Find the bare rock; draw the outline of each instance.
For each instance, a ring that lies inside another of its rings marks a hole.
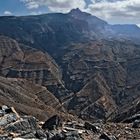
[[[56,115],[53,116],[46,121],[45,122],[42,127],[43,129],[47,129],[52,130],[57,128],[60,127],[61,121],[60,117]]]

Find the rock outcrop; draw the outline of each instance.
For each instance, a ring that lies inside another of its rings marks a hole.
[[[132,124],[117,124],[111,123],[106,124],[100,123],[92,124],[87,122],[81,121],[62,121],[62,120],[61,116],[60,119],[64,125],[55,127],[52,130],[46,128],[42,130],[42,123],[35,118],[36,117],[28,116],[19,116],[18,114],[13,107],[11,108],[4,105],[3,105],[0,110],[0,139],[3,140],[34,140],[32,139],[37,140],[41,139],[46,140],[97,140],[115,140],[120,139],[118,140],[130,139],[134,139],[138,140],[140,137],[140,128],[131,128]],[[51,122],[56,125],[56,118],[55,120],[54,117],[46,120],[48,121],[51,119]],[[46,123],[46,127],[48,124],[48,128],[52,125]],[[12,111],[7,111],[7,109]],[[97,130],[98,128],[98,131],[94,131]]]

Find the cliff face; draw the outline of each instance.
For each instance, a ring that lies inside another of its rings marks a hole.
[[[7,103],[7,105],[15,107],[18,111],[19,113],[24,114],[32,115],[36,117],[41,120],[44,120],[48,118],[53,114],[59,113],[57,110],[64,112],[65,112],[65,110],[61,105],[59,102],[59,100],[54,97],[46,88],[29,82],[27,80],[23,80],[14,78],[6,78],[0,77],[0,104],[2,105],[5,103]]]
[[[82,118],[85,118],[92,121],[97,119],[114,120],[122,121],[128,110],[127,117],[139,112],[138,106],[139,104],[140,90],[139,85],[140,87],[140,45],[138,40],[139,28],[135,26],[126,26],[124,31],[121,26],[112,26],[100,19],[87,13],[82,12],[77,8],[69,13],[65,14],[58,13],[54,14],[49,14],[37,16],[17,17],[0,17],[0,34],[2,35],[0,38],[0,74],[4,77],[15,78],[18,80],[26,80],[32,82],[34,89],[37,83],[40,87],[44,86],[46,88],[48,94],[53,98],[51,107],[57,110],[57,105],[75,115],[75,114]],[[46,95],[43,94],[38,97],[43,103],[49,102]],[[128,32],[137,36],[131,39],[131,35],[127,35]],[[135,33],[137,29],[137,35]],[[133,112],[130,110],[136,110]]]
[[[37,50],[18,43],[18,42],[12,39],[7,37],[1,36],[0,39],[0,63],[1,69],[0,73],[2,77],[0,77],[0,104],[4,104],[6,101],[9,106],[13,106],[18,109],[21,113],[33,115],[41,119],[45,119],[48,115],[48,118],[53,113],[58,112],[55,110],[59,109],[64,111],[63,107],[61,107],[61,105],[58,99],[56,99],[54,95],[47,90],[47,88],[41,86],[42,84],[47,85],[54,85],[61,84],[61,79],[59,76],[61,75],[57,65],[51,58],[48,54]],[[2,78],[4,77],[8,77],[6,78]]]
[[[59,92],[54,92],[54,93],[61,101],[62,96],[66,96],[66,95],[68,91],[65,89],[61,79],[62,75],[58,65],[56,64],[55,60],[52,59],[47,52],[43,53],[43,52],[36,49],[34,49],[30,47],[28,47],[22,44],[20,44],[16,41],[7,37],[1,36],[0,39],[0,54],[1,76],[8,77],[12,78],[25,79],[39,85],[47,86],[49,88],[53,87]],[[62,90],[63,92],[63,93],[61,92]]]
[[[140,76],[138,72],[140,68],[139,60],[140,54],[140,47],[137,45],[130,42],[122,41],[106,41],[102,40],[101,42],[91,42],[87,44],[81,44],[75,45],[70,47],[65,50],[66,53],[62,56],[60,63],[64,69],[63,72],[63,78],[66,83],[66,88],[70,89],[76,93],[69,105],[69,108],[78,112],[82,115],[85,114],[90,117],[96,116],[98,119],[101,114],[102,117],[109,118],[113,112],[117,113],[118,109],[124,107],[126,109],[128,105],[133,106],[133,102],[139,97],[139,81],[138,77]],[[98,113],[93,112],[99,108],[103,111],[97,111]]]

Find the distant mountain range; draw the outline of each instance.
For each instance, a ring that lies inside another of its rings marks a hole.
[[[60,113],[76,115],[81,118],[93,121],[100,119],[120,122],[133,115],[139,113],[140,109],[139,103],[140,101],[140,28],[135,25],[111,25],[104,21],[88,13],[83,12],[78,9],[72,9],[68,14],[54,13],[35,16],[24,16],[20,17],[12,16],[0,17],[0,100],[0,104],[8,104],[13,106],[22,113],[27,114],[32,114],[40,119],[44,119],[44,112],[49,116],[55,112]],[[29,112],[30,108],[31,109],[36,111]],[[50,108],[47,113],[46,107]],[[42,107],[43,113],[40,113]]]

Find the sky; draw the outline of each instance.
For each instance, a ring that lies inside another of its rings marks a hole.
[[[56,12],[68,13],[71,9],[78,8],[84,11],[103,19],[111,24],[136,24],[140,27],[140,0],[0,0],[0,16],[5,16],[14,15],[18,16],[27,15],[36,15],[45,13]]]

